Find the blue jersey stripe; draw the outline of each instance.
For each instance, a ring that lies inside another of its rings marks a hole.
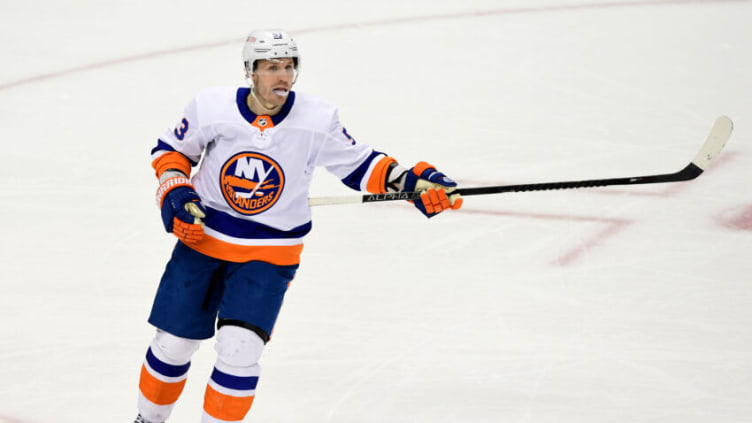
[[[153,154],[160,150],[167,151],[176,151],[172,146],[166,143],[160,139],[158,139],[158,142],[156,147],[151,150],[151,154]]]
[[[237,218],[226,213],[206,206],[206,217],[203,222],[209,227],[219,232],[236,238],[249,239],[277,239],[300,238],[306,235],[312,229],[312,222],[308,222],[304,224],[287,231],[281,230],[256,222]]]
[[[215,368],[214,369],[211,378],[214,382],[223,387],[236,390],[252,390],[256,389],[258,378],[257,376],[241,377],[232,375],[222,372]]]
[[[365,161],[352,172],[347,176],[341,180],[344,184],[353,189],[361,192],[361,183],[372,161],[378,156],[385,154],[374,150]]]
[[[151,347],[149,347],[146,356],[146,361],[153,370],[167,377],[177,377],[185,375],[188,371],[190,367],[190,362],[183,365],[173,365],[165,363],[157,358],[152,352]]]
[[[153,154],[161,150],[163,151],[172,152],[176,152],[176,150],[170,145],[158,138],[158,142],[156,147],[151,150],[151,154]],[[190,162],[192,166],[197,166],[198,162],[192,160],[188,157],[183,154],[184,157]]]

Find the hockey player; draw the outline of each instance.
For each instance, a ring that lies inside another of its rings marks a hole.
[[[311,228],[311,214],[306,200],[314,168],[321,165],[353,189],[371,192],[422,191],[422,200],[413,203],[428,218],[450,208],[459,210],[463,199],[451,194],[457,184],[423,161],[408,170],[389,156],[353,139],[339,121],[336,108],[319,98],[291,91],[302,66],[296,42],[282,30],[262,30],[249,33],[242,52],[248,87],[210,88],[199,93],[188,105],[178,125],[161,136],[152,152],[152,164],[160,183],[156,195],[165,229],[179,239],[162,277],[148,321],[158,329],[146,353],[140,376],[137,423],[163,423],[169,416],[184,387],[192,356],[201,341],[216,335],[216,363],[206,387],[202,423],[242,421],[252,404],[260,370],[258,361],[271,334],[287,288],[298,267],[304,236]],[[192,169],[204,157],[199,170],[189,179]]]

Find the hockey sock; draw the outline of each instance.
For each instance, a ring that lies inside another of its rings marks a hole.
[[[190,357],[198,347],[198,341],[181,338],[159,331],[147,352],[140,374],[138,408],[141,416],[151,422],[163,422],[168,418],[184,387],[190,365]]]
[[[218,423],[242,421],[250,409],[255,396],[255,391],[260,371],[260,367],[257,363],[249,367],[232,367],[218,360],[206,388],[202,423]]]

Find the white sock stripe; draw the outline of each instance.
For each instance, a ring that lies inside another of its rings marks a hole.
[[[162,382],[168,383],[172,383],[179,382],[187,378],[187,372],[181,376],[176,377],[172,377],[166,376],[162,374],[151,368],[151,367],[146,359],[143,364],[148,373],[158,380]]]
[[[249,390],[238,390],[227,388],[218,384],[214,380],[209,379],[208,384],[213,389],[221,394],[236,397],[250,397],[255,395],[255,389]]]

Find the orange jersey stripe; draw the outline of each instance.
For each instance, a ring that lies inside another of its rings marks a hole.
[[[374,167],[368,181],[366,188],[368,192],[376,194],[386,193],[385,181],[386,183],[386,174],[390,164],[392,163],[396,163],[396,159],[389,157],[383,157]]]
[[[204,402],[204,409],[207,414],[217,419],[229,421],[241,421],[250,409],[254,400],[255,396],[237,397],[223,394],[213,389],[213,388],[207,384]]]
[[[241,263],[251,261],[262,261],[277,265],[292,265],[299,264],[303,246],[302,244],[287,246],[249,246],[234,244],[217,239],[205,233],[201,240],[195,243],[190,244],[189,247],[199,252],[208,256],[223,260]]]
[[[152,162],[152,166],[155,170],[157,177],[160,177],[167,169],[178,169],[186,175],[190,175],[191,169],[191,165],[188,159],[180,153],[172,151],[173,152],[168,152],[160,156]]]
[[[145,398],[158,405],[168,405],[176,402],[183,390],[186,380],[186,378],[179,382],[167,383],[159,380],[149,373],[145,366],[142,365],[139,387]]]

